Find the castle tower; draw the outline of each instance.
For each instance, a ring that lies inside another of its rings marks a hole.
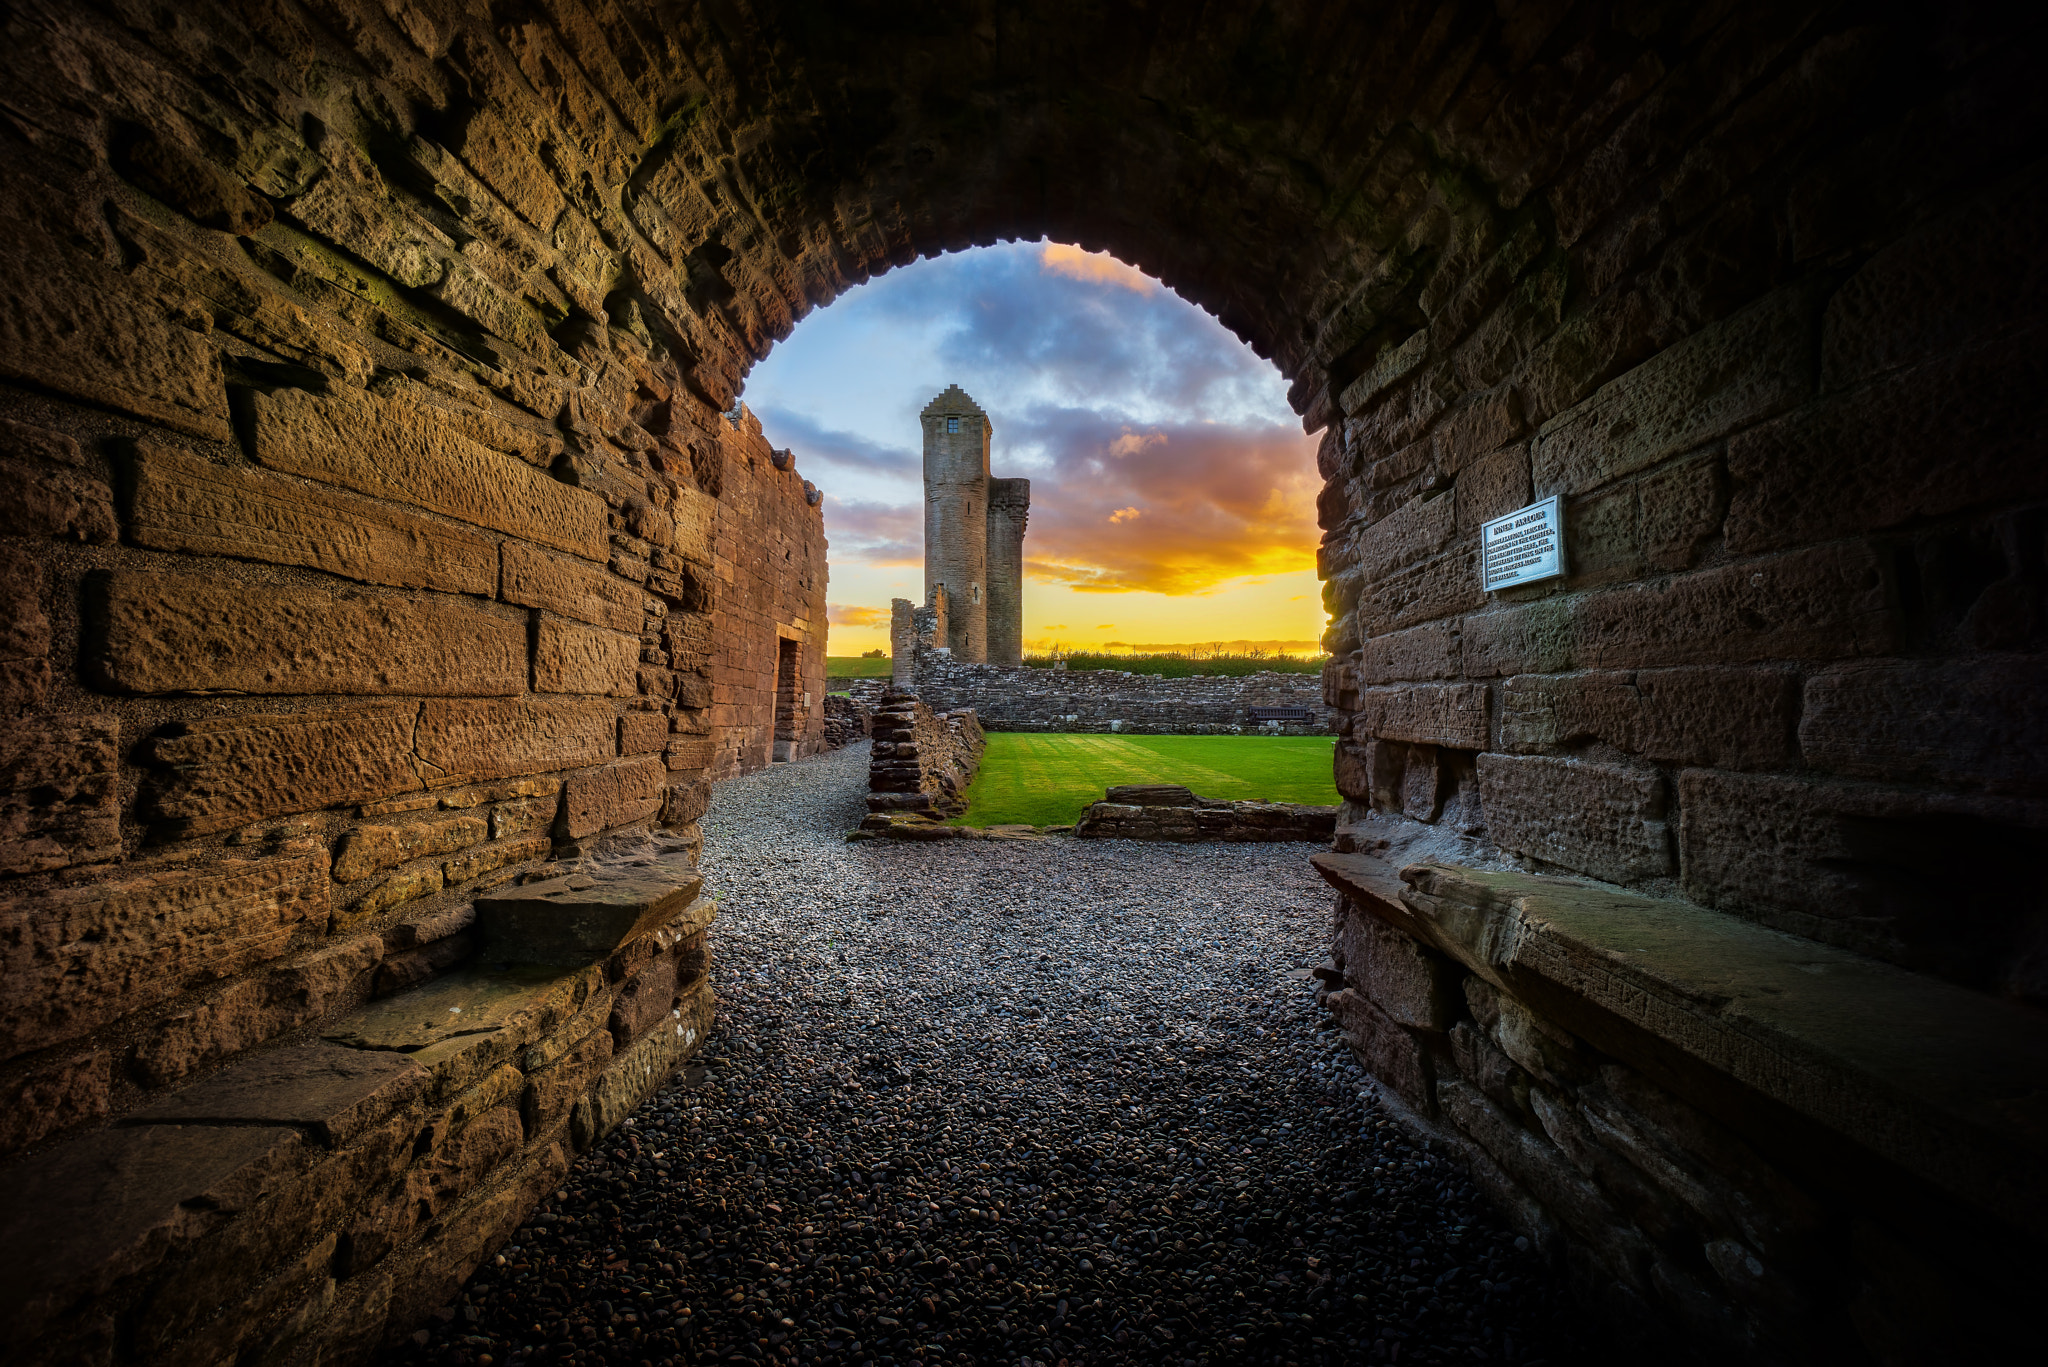
[[[931,401],[922,412],[925,503],[925,586],[927,603],[933,602],[933,591],[943,584],[947,601],[947,642],[957,660],[980,663],[988,660],[988,536],[989,448],[992,429],[986,414],[955,384]]]
[[[1030,502],[1030,481],[1026,479],[990,479],[987,521],[987,571],[988,575],[987,660],[991,664],[1017,666],[1022,664],[1022,547]]]

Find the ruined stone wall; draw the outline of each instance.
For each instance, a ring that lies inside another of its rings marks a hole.
[[[1030,480],[1006,478],[990,480],[988,519],[988,664],[1016,667],[1022,663],[1023,543],[1028,521]]]
[[[1154,734],[1234,734],[1239,733],[1328,734],[1337,728],[1338,714],[1324,699],[1321,680],[1314,675],[1267,672],[1241,677],[1206,676],[1171,678],[1109,670],[1059,670],[960,663],[928,650],[915,658],[917,694],[942,711],[970,707],[988,730]],[[1248,708],[1301,708],[1313,714],[1309,722],[1284,722],[1273,728],[1247,719]]]
[[[978,768],[986,743],[976,717],[970,710],[936,711],[914,695],[887,694],[874,714],[870,730],[874,743],[871,753],[869,811],[873,813],[916,813],[938,818],[956,816],[967,809],[967,790]]]
[[[1183,843],[1328,842],[1333,837],[1337,807],[1252,800],[1204,799],[1179,784],[1121,785],[1107,789],[1103,800],[1085,807],[1072,831],[1076,839],[1121,839]]]

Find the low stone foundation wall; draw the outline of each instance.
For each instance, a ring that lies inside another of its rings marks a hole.
[[[223,1070],[8,1169],[0,1193],[0,1347],[10,1362],[102,1362],[117,1348],[143,1362],[355,1361],[406,1336],[501,1243],[584,1150],[623,1120],[704,1039],[714,1017],[706,933],[714,912],[682,846],[667,851],[652,842],[592,864],[550,867],[442,913],[461,925],[395,925],[369,960],[307,966],[301,991],[356,970],[373,975],[372,997],[283,1047],[243,1054]],[[232,1001],[201,1009],[225,1027]]]
[[[824,701],[823,743],[827,749],[836,749],[868,737],[872,734],[873,708],[853,698],[828,694]]]
[[[1086,808],[1073,831],[1078,839],[1125,839],[1168,842],[1216,842],[1231,843],[1297,841],[1327,843],[1333,836],[1337,807],[1268,802],[1203,799],[1180,785],[1130,785],[1108,788],[1105,799]]]
[[[2048,1075],[2048,1024],[2027,1008],[1756,926],[1711,910],[1559,878],[1422,863],[1399,870],[1368,855],[1331,852],[1313,859],[1339,896],[1326,1002],[1366,1067],[1412,1109],[1415,1128],[1461,1162],[1521,1231],[1565,1261],[1579,1291],[1627,1360],[1772,1363],[2008,1360],[2029,1347],[2039,1268],[2048,1265],[2048,1175],[2040,1081]]]
[[[1338,714],[1326,704],[1320,675],[1267,672],[1241,677],[1206,676],[1171,678],[1108,670],[1065,670],[958,663],[948,651],[919,648],[916,660],[916,693],[937,710],[973,709],[986,729],[995,731],[1160,734],[1332,734]],[[1253,715],[1263,709],[1306,713],[1307,719],[1264,724]]]
[[[870,771],[869,812],[923,813],[936,817],[957,816],[967,808],[966,791],[979,765],[987,741],[971,709],[937,713],[916,696],[889,693],[872,721],[874,742]]]

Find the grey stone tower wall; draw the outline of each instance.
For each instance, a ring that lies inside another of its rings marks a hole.
[[[991,426],[985,413],[957,386],[951,386],[923,409],[923,467],[925,491],[925,585],[928,604],[937,586],[945,585],[948,601],[948,644],[958,659],[983,663],[988,657],[988,472]],[[949,431],[949,419],[956,419],[958,431]]]
[[[989,483],[987,526],[987,662],[994,665],[1020,665],[1022,654],[1022,547],[1030,503],[1030,482],[1026,479],[992,479]]]

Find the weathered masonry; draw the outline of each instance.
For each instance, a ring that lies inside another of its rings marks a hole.
[[[938,643],[961,659],[1014,666],[1022,662],[1022,544],[1028,517],[1030,481],[990,478],[991,418],[955,384],[934,398],[922,411],[926,606],[945,604],[945,639]]]
[[[1253,3],[891,9],[571,0],[137,5],[29,0],[9,8],[0,60],[0,450],[12,495],[0,509],[0,811],[2,1329],[9,1361],[343,1361],[405,1336],[709,1019],[706,907],[687,881],[704,776],[814,745],[825,566],[815,496],[733,408],[744,372],[807,311],[889,265],[1020,234],[1114,250],[1201,304],[1275,360],[1320,448],[1331,706],[1342,714],[1343,867],[1331,996],[1371,1065],[1579,1275],[1600,1321],[1681,1357],[1892,1362],[2022,1351],[2048,1224],[2042,1119],[2048,466],[2041,449],[2044,195],[2040,19],[2022,6]],[[1556,494],[1571,577],[1485,595],[1474,563],[1482,523]],[[506,901],[561,895],[608,936],[549,946]]]

